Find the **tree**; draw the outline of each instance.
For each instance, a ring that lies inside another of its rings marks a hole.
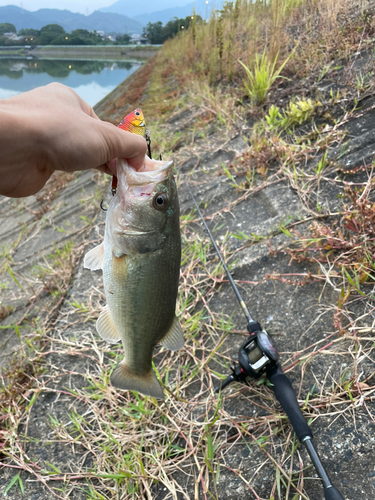
[[[187,30],[192,22],[192,16],[188,16],[185,18],[178,19],[180,18],[175,17],[168,21],[163,28],[161,21],[154,23],[149,23],[143,30],[143,34],[149,39],[150,43],[155,44],[161,44],[168,39],[173,37],[183,30]],[[201,16],[195,16],[195,23],[202,21]]]
[[[55,39],[65,34],[65,30],[59,25],[55,24],[50,24],[41,28],[40,33],[40,44],[43,45],[48,45],[52,43]]]
[[[73,36],[65,33],[64,35],[61,35],[53,39],[50,43],[52,45],[93,45],[95,44],[91,41],[78,36]]]
[[[164,41],[163,29],[162,22],[158,21],[160,22],[150,23],[150,21],[144,29],[143,27],[143,34],[145,37],[146,35],[149,40],[151,44],[162,44]]]
[[[182,23],[181,20],[176,17],[170,19],[163,28],[163,29],[164,40],[171,38],[177,34],[180,30],[181,25],[185,27],[185,26],[182,20]]]
[[[2,35],[5,33],[16,33],[17,31],[14,25],[10,23],[0,23],[0,35]]]
[[[36,37],[40,36],[40,32],[41,31],[29,28],[27,29],[20,29],[18,33],[19,36],[31,36]]]
[[[92,45],[99,44],[103,41],[101,37],[96,31],[92,32],[85,29],[77,29],[72,31],[69,37],[77,37],[82,40],[83,40],[85,45]]]
[[[60,34],[64,34],[65,32],[64,28],[57,24],[49,24],[41,28],[40,32],[43,33],[54,33],[58,35]]]
[[[116,43],[121,44],[125,44],[123,45],[129,44],[130,40],[131,37],[127,34],[123,34],[122,36],[117,37],[116,42]]]
[[[71,32],[71,36],[78,36],[82,38],[90,38],[92,34],[88,30],[84,29],[77,29],[72,31]]]

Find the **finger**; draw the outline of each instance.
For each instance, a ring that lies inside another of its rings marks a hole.
[[[116,157],[115,159],[108,161],[106,165],[107,165],[107,167],[112,174],[115,175],[117,174],[117,172]]]
[[[103,164],[95,168],[95,169],[100,171],[104,173],[112,176],[113,174],[112,170],[109,168],[107,164]]]
[[[95,112],[93,108],[92,109],[90,105],[90,109],[89,109],[87,114],[93,118],[97,120],[101,120],[100,119]]]
[[[104,137],[108,155],[108,161],[117,158],[131,159],[131,163],[134,168],[138,169],[143,165],[145,157],[147,146],[145,139],[138,135],[120,129],[110,123],[100,122],[102,130],[101,131]]]

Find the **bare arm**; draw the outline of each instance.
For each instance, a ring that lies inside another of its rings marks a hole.
[[[0,100],[0,194],[11,197],[22,197],[34,194],[40,190],[55,170],[72,171],[96,168],[109,173],[115,168],[112,160],[118,157],[130,159],[130,163],[137,168],[143,164],[146,148],[146,142],[142,137],[122,130],[111,124],[100,120],[89,105],[68,87],[56,83],[4,100]]]

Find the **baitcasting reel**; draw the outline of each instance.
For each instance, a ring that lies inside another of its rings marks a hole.
[[[247,377],[258,379],[262,377],[271,367],[277,365],[278,353],[277,348],[272,339],[266,331],[262,329],[258,322],[249,322],[247,329],[250,334],[248,339],[240,348],[238,356],[239,365],[232,365],[232,373],[222,382],[220,386],[215,389],[215,392],[222,390],[234,381],[245,382]]]
[[[332,484],[312,443],[313,434],[302,413],[290,381],[282,371],[278,362],[278,352],[275,343],[266,331],[255,321],[249,321],[248,325],[249,337],[239,350],[237,365],[232,366],[232,372],[214,392],[219,392],[233,382],[245,382],[248,377],[258,379],[265,375],[271,384],[276,397],[286,413],[299,441],[304,444],[307,450],[319,476],[322,480],[326,500],[344,500],[343,496]]]

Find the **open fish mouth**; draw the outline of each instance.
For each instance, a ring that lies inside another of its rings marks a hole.
[[[141,186],[160,182],[166,179],[171,173],[173,166],[173,161],[159,161],[150,159],[146,156],[145,164],[138,171],[133,167],[124,159],[118,159],[118,173],[120,182],[126,184],[128,186]]]

